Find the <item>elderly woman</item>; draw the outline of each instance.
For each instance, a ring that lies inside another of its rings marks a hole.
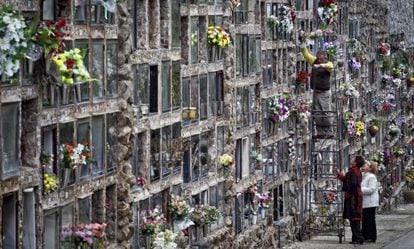
[[[369,162],[362,168],[363,174],[363,178],[361,183],[361,187],[363,195],[363,210],[362,229],[362,233],[365,241],[370,241],[375,243],[377,238],[377,234],[375,217],[376,209],[379,205],[379,198],[377,180],[376,176],[377,170],[377,162]]]

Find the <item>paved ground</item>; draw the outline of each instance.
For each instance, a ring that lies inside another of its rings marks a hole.
[[[374,249],[378,248],[391,249],[414,249],[414,207],[413,203],[408,205],[402,205],[398,208],[389,214],[377,215],[377,224],[378,238],[376,243],[365,243],[362,245],[357,245],[349,244],[351,233],[349,226],[346,228],[345,241],[340,245],[338,237],[329,237],[325,236],[313,237],[312,239],[301,242],[296,242],[288,245],[282,248],[289,249],[338,249],[359,248]]]

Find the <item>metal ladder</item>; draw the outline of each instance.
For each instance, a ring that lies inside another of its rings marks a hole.
[[[309,212],[308,224],[309,236],[313,235],[322,236],[338,236],[340,244],[345,240],[345,231],[343,219],[343,205],[342,182],[336,178],[338,170],[342,170],[341,156],[342,132],[342,118],[338,101],[334,101],[330,111],[312,110],[310,120],[311,131],[310,156],[310,169],[308,170],[309,182],[308,210]],[[316,119],[331,119],[329,127],[333,137],[317,135],[316,123]],[[336,70],[333,71],[336,79]],[[334,84],[337,90],[335,79]],[[313,96],[313,104],[315,100]]]

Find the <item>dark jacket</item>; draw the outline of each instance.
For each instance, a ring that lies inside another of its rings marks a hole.
[[[357,166],[352,166],[348,171],[345,176],[339,176],[339,179],[343,181],[343,186],[342,190],[344,193],[344,211],[343,215],[344,219],[348,219],[353,221],[362,220],[362,200],[363,196],[361,188],[362,174],[360,170]]]
[[[312,69],[312,73],[310,81],[310,85],[311,89],[322,91],[325,91],[330,90],[330,75],[331,75],[330,71],[325,68],[319,67],[321,68],[314,68]]]

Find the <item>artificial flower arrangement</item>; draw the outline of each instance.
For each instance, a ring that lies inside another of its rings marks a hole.
[[[91,77],[85,66],[83,61],[85,54],[80,49],[76,48],[68,51],[64,51],[63,53],[59,53],[52,57],[52,60],[55,64],[60,74],[61,79],[60,79],[63,84],[68,85],[79,84],[91,81],[95,81]]]
[[[414,189],[414,165],[410,166],[405,169],[405,181],[408,188],[409,189]]]
[[[311,113],[310,113],[308,105],[304,102],[302,102],[296,107],[297,117],[299,121],[299,122],[305,125],[307,125],[309,122],[309,120]]]
[[[329,42],[324,42],[323,45],[323,50],[326,51],[327,55],[332,58],[336,58],[342,51],[340,47],[340,42],[337,40]]]
[[[285,95],[281,96],[275,96],[269,100],[269,107],[270,119],[275,122],[279,121],[281,122],[287,120],[290,114],[290,110],[293,106],[293,101],[289,96]]]
[[[85,165],[91,161],[92,161],[91,155],[91,151],[89,147],[88,143],[85,142],[84,144],[73,144],[75,145],[68,144],[64,144],[60,146],[60,157],[62,161],[64,168],[73,169],[75,169],[81,165]]]
[[[105,247],[104,243],[105,239],[105,229],[107,225],[105,223],[99,224],[101,223],[92,223],[88,224],[80,224],[75,227],[70,225],[66,227],[62,230],[62,235],[61,237],[63,242],[68,241],[73,241],[76,247],[89,248],[91,247],[99,249],[104,249]]]
[[[391,137],[396,137],[400,135],[401,133],[401,129],[396,125],[393,124],[389,126],[389,132],[388,132]]]
[[[393,148],[392,151],[393,155],[396,157],[400,157],[404,155],[405,153],[404,149],[400,147],[397,146]]]
[[[152,235],[156,233],[157,231],[162,230],[165,228],[166,221],[163,216],[157,208],[153,209],[155,210],[148,210],[142,213],[142,222],[140,225],[140,230],[143,235]]]
[[[325,201],[325,203],[329,205],[335,203],[337,199],[337,193],[335,191],[331,190],[327,191],[326,190],[323,194],[323,197]]]
[[[388,87],[389,88],[394,89],[394,87],[400,87],[402,80],[398,77],[397,77],[390,75],[385,74],[382,76],[382,80],[381,82],[383,83],[384,87]]]
[[[384,152],[382,151],[378,151],[375,153],[373,153],[370,159],[371,160],[378,163],[380,165],[384,163]]]
[[[341,95],[339,98],[359,98],[359,93],[352,84],[348,83],[341,83],[338,90]]]
[[[179,196],[175,195],[171,195],[169,205],[170,212],[171,212],[174,219],[177,220],[182,220],[186,218],[189,214],[190,208],[189,206],[183,198]]]
[[[68,27],[65,19],[62,19],[54,24],[49,21],[38,22],[37,29],[34,35],[31,39],[35,44],[37,44],[43,48],[44,53],[46,57],[50,58],[54,56],[58,53],[61,53],[64,45],[64,38],[67,34]]]
[[[25,36],[25,31],[26,25],[23,17],[13,10],[12,6],[4,5],[0,10],[0,75],[5,75],[11,77],[19,71],[20,67],[20,61],[25,58],[25,54],[28,47],[27,40]]]
[[[301,71],[296,77],[295,81],[298,86],[306,86],[308,83],[308,79],[311,75],[312,74],[307,72]]]
[[[156,249],[174,249],[178,248],[178,245],[174,242],[177,236],[177,234],[168,229],[167,229],[163,231],[158,231],[153,239],[151,248]]]
[[[363,53],[363,44],[358,40],[354,38],[348,41],[348,50],[352,57],[358,57],[356,58],[362,57]]]
[[[333,1],[335,0],[322,0],[320,3],[320,7],[318,7],[317,11],[320,18],[323,24],[323,27],[326,27],[332,23],[335,19],[338,12],[337,4]]]
[[[230,36],[225,30],[225,29],[219,26],[209,26],[208,29],[208,43],[214,46],[220,47],[223,48],[227,47],[231,42]]]
[[[294,9],[295,8],[290,7],[287,5],[282,5],[279,10],[279,14],[278,17],[272,15],[267,18],[267,23],[270,28],[279,27],[282,32],[291,33],[293,29],[294,25],[294,22],[296,18],[296,13]]]
[[[357,121],[355,124],[355,130],[356,128],[355,135],[359,137],[366,135],[365,134],[366,130],[365,125],[363,121]]]
[[[214,207],[207,205],[201,205],[201,206],[194,208],[193,212],[191,214],[191,219],[196,225],[200,226],[213,223],[219,219],[220,215],[220,213],[218,209]]]
[[[271,205],[271,203],[273,200],[273,198],[271,194],[270,193],[266,193],[262,195],[257,196],[259,197],[259,203],[261,208],[265,209],[269,209]]]
[[[52,173],[46,172],[43,175],[43,184],[45,192],[48,193],[54,192],[58,187],[58,180],[56,175]]]
[[[251,159],[252,159],[258,162],[262,162],[264,161],[263,158],[262,154],[257,152],[256,150],[253,150],[250,155]]]
[[[43,152],[42,152],[40,156],[40,163],[42,168],[51,168],[53,164],[54,159],[52,154],[47,154]]]
[[[142,177],[137,177],[136,180],[136,184],[141,187],[144,187],[146,183],[146,180]]]
[[[378,49],[378,53],[383,56],[389,56],[390,54],[390,44],[384,42],[380,42]]]
[[[361,66],[361,62],[359,58],[353,57],[349,60],[349,62],[350,68],[355,71],[359,71],[360,70],[362,65]]]
[[[344,119],[345,125],[347,128],[347,134],[352,137],[353,136],[355,135],[356,131],[356,126],[354,118],[352,112],[346,112],[344,115]]]
[[[227,167],[231,166],[234,162],[232,157],[228,154],[226,153],[220,156],[219,157],[219,163],[223,166]]]
[[[384,98],[382,102],[382,108],[384,111],[388,111],[392,109],[392,108],[396,106],[394,102],[395,99],[395,95],[390,93],[388,93]]]

